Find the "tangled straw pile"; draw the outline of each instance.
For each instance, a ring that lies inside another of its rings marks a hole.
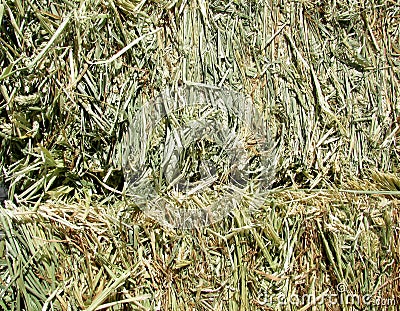
[[[8,199],[0,210],[0,306],[6,310],[226,310],[310,309],[319,302],[327,309],[383,309],[359,299],[352,305],[334,305],[324,298],[328,294],[366,296],[391,299],[399,296],[400,229],[399,224],[399,133],[400,3],[395,1],[203,1],[71,1],[7,0],[0,3],[0,64],[0,148],[1,182],[9,186]],[[137,110],[168,85],[175,86],[192,82],[226,87],[250,96],[264,118],[277,142],[278,163],[275,182],[262,207],[250,214],[243,203],[222,221],[206,228],[188,231],[167,230],[143,215],[126,195],[122,170],[122,139]],[[302,297],[306,294],[317,299],[282,305],[278,297]]]

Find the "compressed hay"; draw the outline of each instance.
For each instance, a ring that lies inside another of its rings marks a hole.
[[[137,310],[163,310],[358,309],[397,309],[399,292],[399,110],[399,17],[400,3],[396,1],[216,1],[52,1],[16,1],[0,2],[0,137],[0,182],[9,185],[8,198],[0,210],[0,307],[5,310]],[[257,197],[245,192],[239,205],[219,222],[202,229],[182,230],[164,227],[141,212],[127,190],[122,169],[124,150],[123,137],[137,112],[167,86],[176,87],[193,83],[225,88],[250,96],[275,141],[277,158],[275,181],[268,195]],[[359,298],[340,305],[329,300],[334,297],[349,298],[348,293]],[[256,210],[247,205],[256,199],[261,201]]]

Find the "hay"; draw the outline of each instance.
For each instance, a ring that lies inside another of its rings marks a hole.
[[[383,309],[397,309],[399,292],[399,164],[400,103],[399,98],[399,23],[400,3],[395,1],[249,1],[106,1],[15,1],[0,2],[0,93],[0,156],[1,182],[8,186],[8,199],[0,210],[0,306],[5,310],[239,310],[310,309]],[[138,110],[167,86],[176,87],[195,83],[225,87],[250,96],[263,116],[278,149],[275,181],[259,209],[249,209],[245,200],[223,220],[201,229],[186,230],[168,229],[145,216],[127,193],[122,170],[123,136]],[[353,303],[342,303],[349,293],[355,296]],[[372,296],[372,302],[365,301],[366,294]],[[327,297],[339,299],[333,304]]]

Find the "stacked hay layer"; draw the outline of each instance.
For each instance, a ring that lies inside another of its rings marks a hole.
[[[5,310],[309,310],[398,309],[400,293],[399,157],[400,121],[400,2],[392,1],[184,1],[68,1],[8,0],[0,3],[0,137],[0,182],[8,186],[8,199],[0,209],[0,305]],[[274,183],[261,208],[249,213],[245,202],[222,221],[203,229],[183,230],[167,229],[143,215],[125,193],[122,169],[122,138],[138,109],[166,87],[190,83],[221,86],[249,95],[262,113],[276,143],[278,161]]]

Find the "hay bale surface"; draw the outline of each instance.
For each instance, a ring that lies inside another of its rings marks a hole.
[[[397,310],[400,300],[399,174],[400,104],[399,70],[400,60],[399,21],[400,3],[396,1],[135,1],[7,1],[0,2],[0,184],[7,184],[8,198],[0,208],[0,306],[5,310],[295,310],[383,309]],[[123,136],[138,110],[167,86],[175,87],[192,83],[225,87],[249,96],[263,116],[277,147],[277,163],[275,181],[260,207],[250,213],[245,200],[223,220],[206,228],[187,230],[167,229],[144,215],[126,194],[122,168]]]

